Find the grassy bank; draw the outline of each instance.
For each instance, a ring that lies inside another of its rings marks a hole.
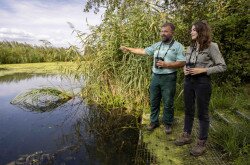
[[[221,164],[246,165],[250,163],[249,155],[250,151],[250,132],[249,134],[250,124],[249,118],[250,116],[250,85],[246,85],[239,87],[227,86],[219,87],[214,84],[210,107],[210,117],[211,115],[210,133],[208,142],[207,153],[197,159],[189,155],[189,151],[197,139],[198,129],[198,120],[196,117],[192,135],[194,143],[183,147],[177,147],[173,144],[175,139],[179,136],[182,131],[183,127],[184,112],[182,94],[179,99],[176,96],[175,103],[176,107],[175,114],[176,119],[173,128],[173,134],[169,135],[165,135],[163,124],[152,133],[148,132],[144,127],[151,122],[149,121],[150,111],[144,111],[143,116],[143,127],[142,131],[143,135],[143,139],[147,144],[148,149],[155,155],[158,161],[157,164],[171,164],[175,165],[182,164],[202,164],[204,163],[209,165],[221,163]]]

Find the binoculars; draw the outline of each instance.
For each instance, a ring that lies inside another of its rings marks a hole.
[[[164,61],[164,58],[160,57],[155,57],[155,64],[155,68],[160,69],[162,68],[158,66],[156,64],[158,61]]]
[[[195,68],[195,63],[186,63],[186,68]]]

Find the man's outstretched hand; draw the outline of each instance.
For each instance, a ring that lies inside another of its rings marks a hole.
[[[125,54],[126,53],[130,52],[129,48],[124,46],[122,46],[118,49],[122,50]]]

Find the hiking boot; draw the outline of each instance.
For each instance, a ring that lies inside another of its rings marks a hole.
[[[171,134],[172,132],[172,130],[171,125],[167,125],[166,124],[165,129],[166,134]]]
[[[155,124],[151,123],[149,124],[151,125],[147,126],[147,130],[149,131],[153,131],[155,128],[159,127],[159,124]]]
[[[190,150],[190,154],[194,156],[199,156],[203,154],[205,152],[206,146],[205,147],[206,140],[198,140],[197,144]]]
[[[178,138],[174,143],[175,145],[180,146],[187,144],[190,144],[192,142],[191,135],[186,132],[183,132],[181,136],[181,137]]]

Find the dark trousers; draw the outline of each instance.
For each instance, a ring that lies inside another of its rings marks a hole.
[[[202,74],[204,75],[188,76],[185,77],[184,88],[184,95],[185,111],[184,132],[191,134],[192,130],[195,112],[195,101],[197,108],[198,112],[199,126],[199,139],[202,140],[206,140],[208,136],[209,122],[209,116],[208,111],[209,103],[211,95],[211,86],[210,77],[206,75]]]
[[[153,74],[150,86],[150,102],[151,112],[150,117],[151,123],[155,124],[159,124],[159,120],[160,108],[161,98],[163,101],[163,107],[164,105],[162,121],[166,125],[171,125],[173,121],[174,117],[174,98],[176,90],[176,76],[177,78],[176,72],[174,73],[161,75],[159,74]]]

